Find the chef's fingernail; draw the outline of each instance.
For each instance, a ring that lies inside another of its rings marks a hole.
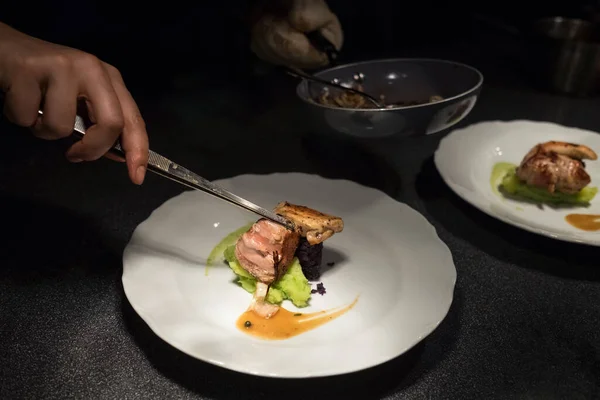
[[[79,163],[83,161],[83,159],[79,158],[69,158],[69,161],[73,163]]]
[[[143,183],[146,171],[146,167],[144,166],[139,166],[136,171],[136,180],[141,184]]]

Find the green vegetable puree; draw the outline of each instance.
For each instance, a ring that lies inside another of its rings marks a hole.
[[[504,162],[500,162],[495,164],[492,170],[490,181],[491,186],[493,191],[498,195],[500,195],[499,188],[502,180],[510,171],[514,171],[517,166],[511,163]]]
[[[311,294],[311,287],[303,272],[298,258],[294,257],[287,271],[280,279],[269,286],[269,290],[266,298],[267,302],[274,304],[280,304],[285,300],[289,300],[297,307],[307,307]],[[243,289],[250,293],[254,293],[256,289],[256,279],[245,270],[241,266],[235,256],[235,245],[237,241],[244,233],[250,229],[253,223],[250,223],[229,234],[216,245],[207,259],[206,266],[206,276],[208,273],[208,268],[218,262],[226,261],[237,277],[237,281]]]
[[[249,230],[253,223],[250,223],[242,227],[229,234],[218,243],[213,249],[209,255],[207,259],[206,264],[205,275],[208,275],[208,271],[209,267],[215,265],[215,263],[225,261],[224,253],[227,248],[235,244],[239,238],[244,233]]]
[[[269,286],[269,290],[267,294],[266,301],[273,304],[281,304],[285,299],[289,300],[297,307],[306,307],[311,296],[311,286],[302,271],[298,258],[295,256],[287,271],[280,279]],[[243,289],[250,293],[254,293],[256,286],[256,279],[245,270],[241,266],[235,256],[235,244],[225,250],[225,258],[228,262],[230,267],[236,275],[238,279],[237,281]]]

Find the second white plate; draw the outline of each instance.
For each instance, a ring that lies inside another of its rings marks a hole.
[[[495,121],[479,123],[452,132],[441,141],[434,157],[435,165],[446,184],[459,196],[485,213],[500,220],[528,231],[565,241],[600,246],[600,232],[583,231],[570,225],[564,218],[570,213],[600,214],[600,194],[596,196],[589,207],[557,209],[519,202],[505,198],[492,189],[491,175],[494,165],[499,162],[508,162],[518,165],[526,153],[537,143],[553,140],[587,145],[600,154],[600,135],[596,132],[562,126],[553,123],[519,120],[510,122]],[[586,170],[592,178],[590,186],[598,186],[600,182],[600,161],[586,161]]]

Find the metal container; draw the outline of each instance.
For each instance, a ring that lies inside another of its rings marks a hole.
[[[594,27],[592,23],[584,20],[559,17],[553,17],[551,18],[543,18],[536,21],[533,26],[533,31],[538,34],[550,38],[561,40],[586,41],[592,40],[594,35]]]
[[[342,84],[349,84],[358,77],[363,83],[364,91],[376,97],[383,96],[390,103],[418,101],[440,95],[442,100],[415,105],[393,108],[367,109],[347,108],[320,104],[314,100],[326,89],[323,85],[305,80],[298,85],[297,94],[308,106],[312,113],[315,127],[322,133],[333,133],[368,139],[416,136],[436,133],[453,126],[467,116],[477,101],[483,82],[483,75],[473,67],[452,61],[429,59],[386,59],[366,61],[342,65],[316,73],[315,76],[328,81],[335,80]]]
[[[583,20],[555,17],[540,19],[533,24],[532,46],[532,71],[539,84],[551,90],[559,93],[584,96],[592,94],[597,91],[599,81],[600,53],[600,45],[597,41],[597,34],[594,24]]]

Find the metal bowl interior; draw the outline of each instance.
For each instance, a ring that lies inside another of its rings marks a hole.
[[[364,75],[363,90],[374,97],[385,96],[386,103],[422,101],[428,100],[432,96],[440,96],[447,101],[476,89],[483,83],[483,76],[477,69],[463,64],[450,61],[427,59],[388,59],[362,62],[344,65],[318,72],[315,76],[330,81],[336,79],[342,84],[352,84],[355,75],[360,74]],[[343,108],[319,104],[313,100],[329,87],[304,81],[298,85],[297,93],[304,100],[309,101],[318,106],[329,108],[341,109]],[[419,105],[408,106],[400,108],[424,107],[435,103],[427,103]],[[349,107],[348,110],[359,111]],[[371,108],[363,111],[373,111]]]
[[[430,59],[383,59],[344,65],[321,71],[315,75],[327,81],[337,80],[342,84],[351,84],[359,73],[363,76],[362,90],[375,97],[384,96],[386,104],[397,103],[425,102],[421,104],[389,108],[369,109],[346,108],[321,104],[315,100],[325,90],[336,91],[314,82],[302,81],[297,88],[297,95],[316,112],[323,116],[327,124],[337,132],[362,137],[380,137],[397,135],[406,136],[417,134],[438,132],[460,121],[471,111],[483,83],[483,75],[476,69],[467,65],[450,61]],[[428,102],[432,96],[441,96],[443,100]]]
[[[594,26],[591,22],[579,19],[574,19],[559,17],[552,17],[548,18],[543,18],[536,21],[533,26],[533,30],[536,35],[559,40],[566,40],[585,41],[592,40],[596,32]]]
[[[555,17],[538,20],[534,25],[533,34],[529,43],[529,53],[531,58],[528,67],[531,73],[532,79],[541,89],[550,90],[557,93],[578,96],[585,96],[597,93],[600,76],[598,67],[600,60],[600,43],[597,29],[592,23],[583,20]]]

